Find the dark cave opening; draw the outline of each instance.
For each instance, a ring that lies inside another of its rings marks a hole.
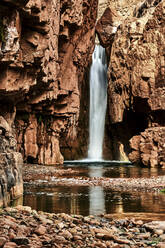
[[[148,126],[148,116],[146,113],[130,111],[125,111],[124,113],[124,117],[122,122],[113,124],[110,124],[109,129],[109,134],[112,144],[112,155],[113,159],[118,160],[120,157],[120,145],[122,144],[124,151],[127,157],[128,155],[131,151],[129,144],[129,141],[133,136],[138,135],[145,130]]]

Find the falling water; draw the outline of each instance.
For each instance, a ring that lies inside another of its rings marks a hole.
[[[102,151],[104,134],[105,118],[107,102],[107,67],[105,50],[102,46],[98,45],[96,45],[94,52],[92,56],[92,63],[90,71],[90,110],[89,123],[90,121],[89,130],[89,141],[88,158],[97,160],[102,159]]]

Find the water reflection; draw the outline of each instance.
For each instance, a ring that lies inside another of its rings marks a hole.
[[[76,172],[75,175],[76,176],[84,176],[88,177],[89,176],[89,172],[91,169],[92,167],[92,170],[96,170],[99,174],[99,170],[101,170],[102,174],[103,177],[116,178],[149,178],[153,176],[160,176],[165,175],[165,168],[151,168],[145,167],[143,168],[131,165],[118,165],[120,164],[112,165],[106,164],[102,166],[100,165],[91,166],[90,164],[80,165],[82,164],[75,164],[77,165],[72,165],[66,166],[66,164],[64,168],[70,168]]]
[[[105,213],[105,200],[104,191],[102,187],[100,186],[93,186],[89,188],[89,211],[90,215],[97,215]],[[89,177],[102,177],[103,175],[103,167],[99,167],[99,169],[98,169],[95,167],[91,166],[89,169]]]
[[[93,186],[89,187],[85,186],[58,186],[50,188],[46,187],[38,187],[34,185],[29,185],[25,185],[24,205],[30,205],[33,209],[40,210],[50,212],[59,213],[64,212],[69,214],[94,215],[102,214],[104,213],[111,214],[118,213],[116,214],[137,212],[150,213],[165,213],[165,194],[161,194],[157,192],[153,193],[145,192],[120,192],[114,191],[110,189],[99,186]],[[84,168],[84,175],[81,169],[81,176],[83,175],[93,177],[98,177],[98,180],[107,174],[112,177],[116,177],[113,175],[120,175],[120,177],[141,177],[142,170],[145,177],[156,175],[165,174],[164,170],[154,169],[143,169],[135,167],[112,168],[100,166],[92,166]]]
[[[49,212],[60,213],[64,212],[70,214],[80,214],[85,216],[90,214],[95,215],[104,213],[111,214],[115,213],[116,214],[137,212],[154,213],[165,213],[165,194],[155,193],[131,192],[133,193],[125,192],[119,192],[113,191],[109,189],[104,189],[96,187],[91,188],[87,187],[63,187],[61,186],[50,189],[46,188],[40,188],[40,194],[37,188],[26,189],[26,192],[24,196],[24,205],[30,206],[34,209]]]

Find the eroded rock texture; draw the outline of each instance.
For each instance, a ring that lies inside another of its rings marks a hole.
[[[93,0],[78,1],[70,0],[57,0],[53,1],[49,0],[27,0],[23,1],[15,0],[6,0],[0,2],[0,64],[1,68],[0,81],[0,102],[8,104],[16,108],[15,126],[18,145],[18,151],[23,154],[25,161],[43,164],[59,164],[63,163],[63,154],[66,159],[80,157],[85,154],[87,139],[81,130],[83,130],[87,133],[87,105],[88,97],[84,93],[87,87],[86,77],[94,45],[95,34],[94,30],[97,11],[97,1]],[[80,102],[82,98],[85,103],[80,110]],[[84,112],[82,119],[80,119],[80,112]]]
[[[22,169],[23,162],[22,155],[16,151],[17,147],[17,143],[11,127],[7,121],[1,116],[0,117],[0,206],[6,206],[10,201],[22,195],[23,193]]]
[[[113,8],[107,8],[98,23],[97,30],[101,38],[102,44],[109,49],[109,67],[108,71],[109,83],[109,87],[108,91],[109,97],[109,105],[110,129],[109,133],[114,142],[114,155],[116,159],[121,158],[121,152],[127,156],[130,153],[129,157],[131,161],[141,163],[147,166],[151,166],[164,165],[164,160],[163,155],[165,150],[164,146],[165,140],[164,136],[165,112],[165,34],[165,1],[151,0],[147,0],[142,3],[141,1],[134,1],[138,5],[134,6],[128,16],[124,16],[124,12],[120,8],[116,8],[114,13]],[[116,17],[120,23],[119,24],[115,35],[112,31],[117,24]],[[106,36],[105,29],[112,27]],[[106,17],[111,15],[111,19]],[[117,18],[117,14],[121,15]]]

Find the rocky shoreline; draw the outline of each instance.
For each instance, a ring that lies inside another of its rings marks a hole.
[[[9,248],[19,247],[23,248],[34,247],[32,248],[47,247],[58,248],[65,247],[69,248],[72,247],[81,248],[89,247],[94,248],[99,247],[106,248],[153,247],[161,248],[165,247],[165,221],[157,221],[147,222],[133,218],[127,219],[129,218],[117,220],[109,218],[105,216],[99,217],[90,216],[84,217],[80,215],[54,214],[50,213],[38,212],[28,207],[17,206],[16,208],[6,208],[0,211],[0,221],[1,225],[0,230],[0,247]]]
[[[123,191],[131,191],[152,192],[159,191],[165,188],[165,176],[153,176],[150,178],[142,177],[144,178],[126,178],[92,177],[87,177],[81,175],[79,171],[71,168],[57,167],[52,167],[54,166],[49,167],[36,165],[26,165],[23,170],[23,174],[24,182],[29,184],[33,184],[36,186],[40,186],[40,185],[48,187],[59,186],[69,186],[73,185],[80,186],[101,186],[105,188],[111,188],[112,190]]]
[[[13,248],[17,247],[24,248],[37,248],[41,247],[64,248],[82,248],[88,247],[95,248],[99,247],[104,248],[129,248],[148,247],[165,248],[165,218],[162,214],[131,213],[118,215],[114,214],[107,214],[96,216],[69,215],[64,213],[57,214],[44,212],[33,210],[29,207],[20,205],[14,208],[8,207],[0,210],[0,247],[7,248]],[[25,165],[23,171],[23,176],[25,183],[30,184],[51,186],[58,185],[69,185],[70,183],[78,185],[100,185],[104,187],[109,187],[120,190],[131,190],[152,191],[159,190],[165,186],[165,177],[161,176],[149,178],[96,178],[82,177],[79,173],[79,171],[71,168],[57,167],[50,167],[34,165]]]

